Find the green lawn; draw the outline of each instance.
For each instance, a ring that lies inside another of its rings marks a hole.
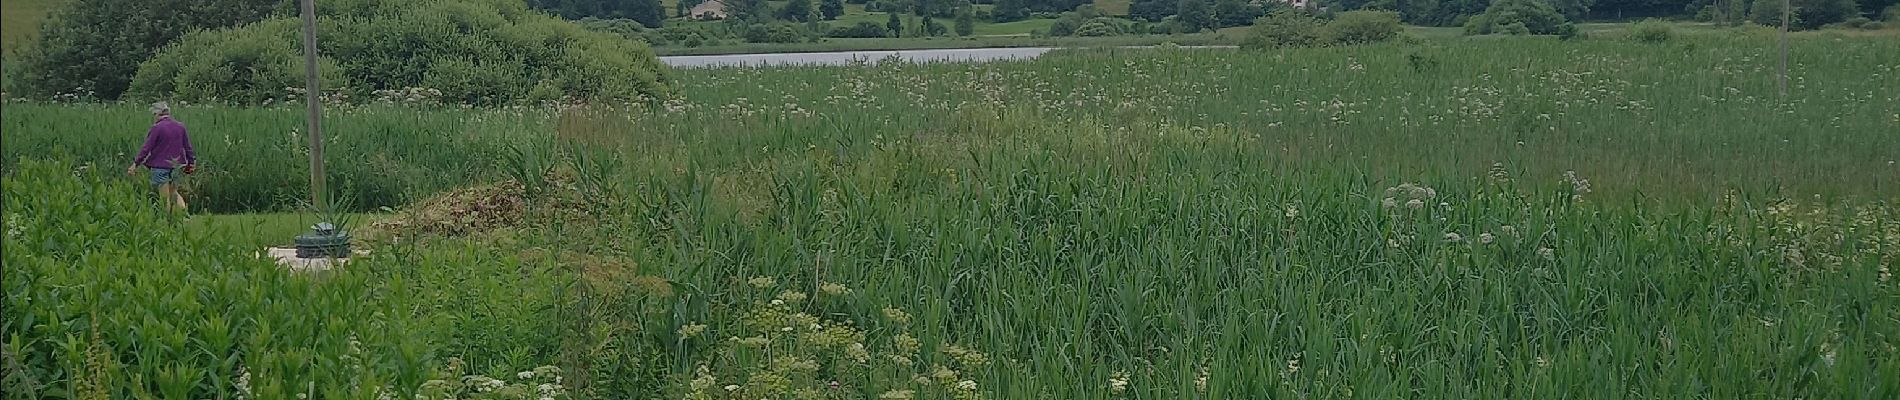
[[[40,24],[45,18],[47,13],[56,5],[59,0],[0,0],[0,50],[10,50],[21,44],[30,40],[37,32]]]

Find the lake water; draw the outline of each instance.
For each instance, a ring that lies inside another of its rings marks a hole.
[[[1006,60],[1032,59],[1057,48],[1045,47],[1026,47],[1022,48],[939,49],[925,50],[861,51],[836,52],[719,55],[705,56],[680,56],[658,57],[666,64],[678,68],[725,66],[791,65],[847,65],[857,61],[873,63],[892,57],[911,62],[982,62]]]

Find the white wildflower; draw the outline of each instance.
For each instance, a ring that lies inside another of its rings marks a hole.
[[[751,278],[748,282],[750,285],[756,288],[768,288],[776,285],[776,280],[771,277],[762,276]]]
[[[1126,372],[1118,371],[1112,375],[1109,381],[1108,386],[1111,392],[1118,395],[1126,391],[1129,384],[1129,380]]]

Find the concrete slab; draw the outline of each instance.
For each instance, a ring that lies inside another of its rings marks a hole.
[[[345,264],[352,259],[347,257],[334,259],[324,258],[316,258],[306,259],[296,257],[296,248],[289,248],[271,247],[259,256],[267,255],[277,260],[278,264],[294,272],[322,271]],[[368,252],[360,249],[353,251],[353,255],[364,255]]]

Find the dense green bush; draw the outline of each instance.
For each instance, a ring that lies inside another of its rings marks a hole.
[[[193,34],[144,63],[131,88],[134,97],[167,97],[194,101],[260,104],[301,98],[300,90],[305,87],[305,70],[299,36],[301,25],[297,20],[277,19],[241,28],[246,34],[226,36],[209,34]],[[345,78],[333,57],[320,57],[319,62],[320,83],[325,90],[356,87]]]
[[[54,12],[42,27],[39,39],[21,53],[16,71],[9,72],[22,94],[41,98],[62,95],[71,97],[110,100],[119,98],[127,91],[141,63],[165,46],[195,30],[220,28],[262,20],[281,8],[283,0],[158,0],[133,1],[113,0],[68,0]]]
[[[1580,29],[1573,23],[1566,22],[1558,27],[1556,34],[1562,40],[1575,40],[1583,38],[1584,36]]]
[[[1128,21],[1116,18],[1102,17],[1098,17],[1090,20],[1084,23],[1074,31],[1073,36],[1086,37],[1093,37],[1116,36],[1131,33]]]
[[[1325,33],[1323,26],[1318,19],[1290,9],[1280,9],[1256,21],[1247,38],[1243,40],[1242,47],[1255,49],[1316,46],[1324,43]]]
[[[827,35],[831,37],[846,38],[881,38],[886,37],[890,34],[883,25],[867,21],[861,21],[855,25],[848,27],[835,27]]]
[[[805,36],[797,27],[790,24],[755,24],[748,27],[745,34],[745,41],[752,43],[797,43],[805,41]]]
[[[1797,20],[1793,27],[1799,29],[1817,29],[1825,25],[1843,22],[1861,15],[1855,0],[1796,0],[1794,3]]]
[[[1790,30],[1810,30],[1846,21],[1860,14],[1853,0],[1792,0],[1794,13],[1790,16]],[[1782,21],[1784,5],[1779,1],[1755,1],[1749,9],[1749,20],[1761,25],[1779,27]]]
[[[585,28],[599,32],[611,33],[630,38],[638,38],[649,30],[639,21],[628,19],[600,19],[589,17],[574,22]]]
[[[1075,36],[1084,24],[1100,18],[1109,17],[1092,6],[1082,6],[1073,11],[1062,13],[1050,27],[1048,31],[1048,36]]]
[[[590,31],[571,23],[529,11],[522,3],[495,0],[468,2],[441,0],[351,0],[326,3],[320,9],[320,50],[339,72],[331,87],[358,98],[377,90],[425,87],[441,90],[445,101],[474,104],[501,104],[548,99],[528,96],[534,88],[577,99],[614,102],[671,96],[666,69],[646,46],[614,34]],[[193,33],[143,64],[133,83],[132,93],[139,97],[211,102],[249,102],[265,99],[291,85],[301,62],[296,19],[280,18],[238,27]]]
[[[655,46],[673,46],[696,47],[717,44],[721,39],[721,35],[710,30],[688,26],[674,26],[650,31],[643,35],[647,42]]]
[[[1673,27],[1667,22],[1655,19],[1646,19],[1631,26],[1629,38],[1635,41],[1647,43],[1657,43],[1669,41],[1674,35]]]
[[[1360,10],[1341,13],[1326,25],[1326,37],[1328,42],[1339,44],[1358,44],[1378,42],[1396,38],[1402,29],[1399,13],[1390,11]]]
[[[1490,4],[1484,13],[1469,18],[1464,25],[1465,34],[1470,35],[1499,34],[1516,34],[1516,32],[1507,32],[1506,25],[1521,24],[1524,33],[1542,35],[1559,33],[1558,29],[1567,21],[1551,4],[1541,0],[1499,0]],[[1514,28],[1508,31],[1518,31]]]

